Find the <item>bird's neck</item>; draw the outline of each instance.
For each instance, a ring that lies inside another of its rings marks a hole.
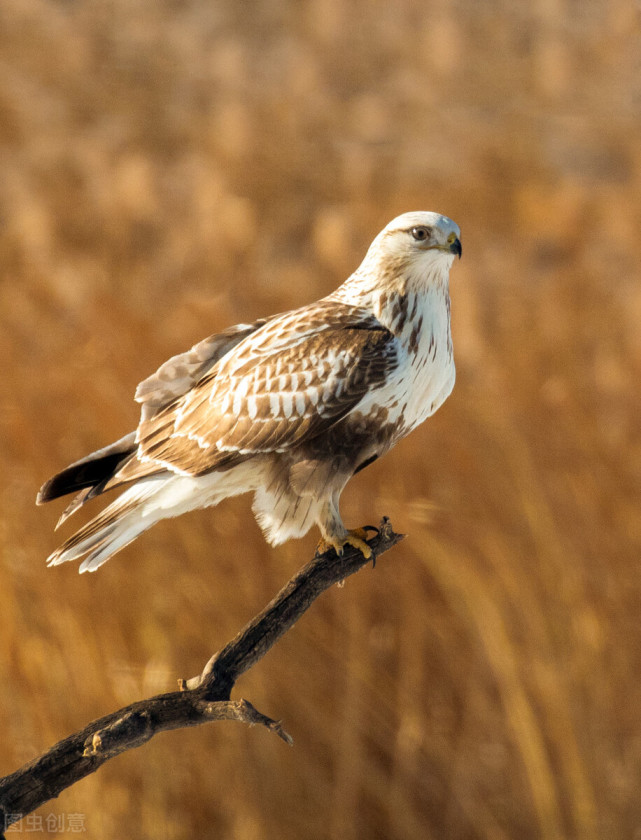
[[[449,264],[442,260],[437,260],[419,275],[406,270],[388,271],[386,276],[367,270],[362,266],[340,287],[330,297],[353,306],[357,306],[371,311],[383,325],[395,332],[409,318],[415,317],[418,308],[422,309],[431,297],[447,302],[449,295]]]

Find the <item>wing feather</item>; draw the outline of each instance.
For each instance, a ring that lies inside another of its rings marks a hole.
[[[228,353],[245,338],[267,323],[267,319],[260,319],[251,324],[238,324],[227,329],[221,333],[212,335],[193,346],[189,351],[173,356],[159,367],[157,371],[139,384],[135,394],[136,401],[142,404],[142,419],[149,420],[172,402],[188,393],[197,383],[204,376]]]
[[[127,481],[140,476],[139,466],[148,474],[154,462],[194,476],[230,465],[253,454],[284,451],[320,434],[353,409],[370,390],[381,386],[398,363],[398,344],[396,338],[365,310],[336,302],[322,301],[317,305],[280,316],[250,332],[207,370],[187,393],[160,408],[154,400],[155,412],[142,418],[138,432],[139,448],[136,457],[123,468],[117,478]]]

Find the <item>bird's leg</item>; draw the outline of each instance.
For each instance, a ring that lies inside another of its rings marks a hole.
[[[322,516],[318,522],[322,536],[315,551],[319,555],[333,548],[338,556],[342,556],[345,545],[350,545],[356,548],[368,559],[372,556],[372,551],[366,540],[368,530],[372,529],[371,525],[351,530],[346,529],[341,519],[338,509],[337,500],[332,499],[324,506]]]

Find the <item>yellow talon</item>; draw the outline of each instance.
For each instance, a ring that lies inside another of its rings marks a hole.
[[[366,541],[367,531],[363,528],[359,528],[348,532],[343,540],[330,537],[322,537],[317,546],[316,553],[321,555],[333,548],[337,555],[341,556],[345,545],[349,544],[360,551],[366,559],[372,558],[372,550]]]
[[[372,550],[365,540],[366,532],[362,529],[356,529],[349,533],[344,543],[350,544],[361,552],[366,559],[370,559],[372,556]]]

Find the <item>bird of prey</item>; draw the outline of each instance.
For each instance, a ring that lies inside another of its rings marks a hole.
[[[120,496],[47,558],[49,566],[81,558],[80,572],[92,571],[158,521],[244,493],[254,492],[253,512],[268,541],[274,545],[305,534],[315,522],[321,531],[323,550],[334,547],[339,554],[347,543],[371,556],[364,529],[348,530],[340,519],[339,497],[350,477],[382,455],[436,410],[451,393],[455,377],[450,326],[449,273],[455,256],[461,256],[460,228],[446,216],[424,211],[406,213],[393,220],[376,236],[359,268],[334,292],[317,302],[249,324],[238,324],[195,345],[191,350],[170,359],[139,385],[134,398],[143,406],[137,430],[69,466],[44,484],[36,500],[40,504],[76,491],[59,524],[94,497],[114,488],[124,488]]]

